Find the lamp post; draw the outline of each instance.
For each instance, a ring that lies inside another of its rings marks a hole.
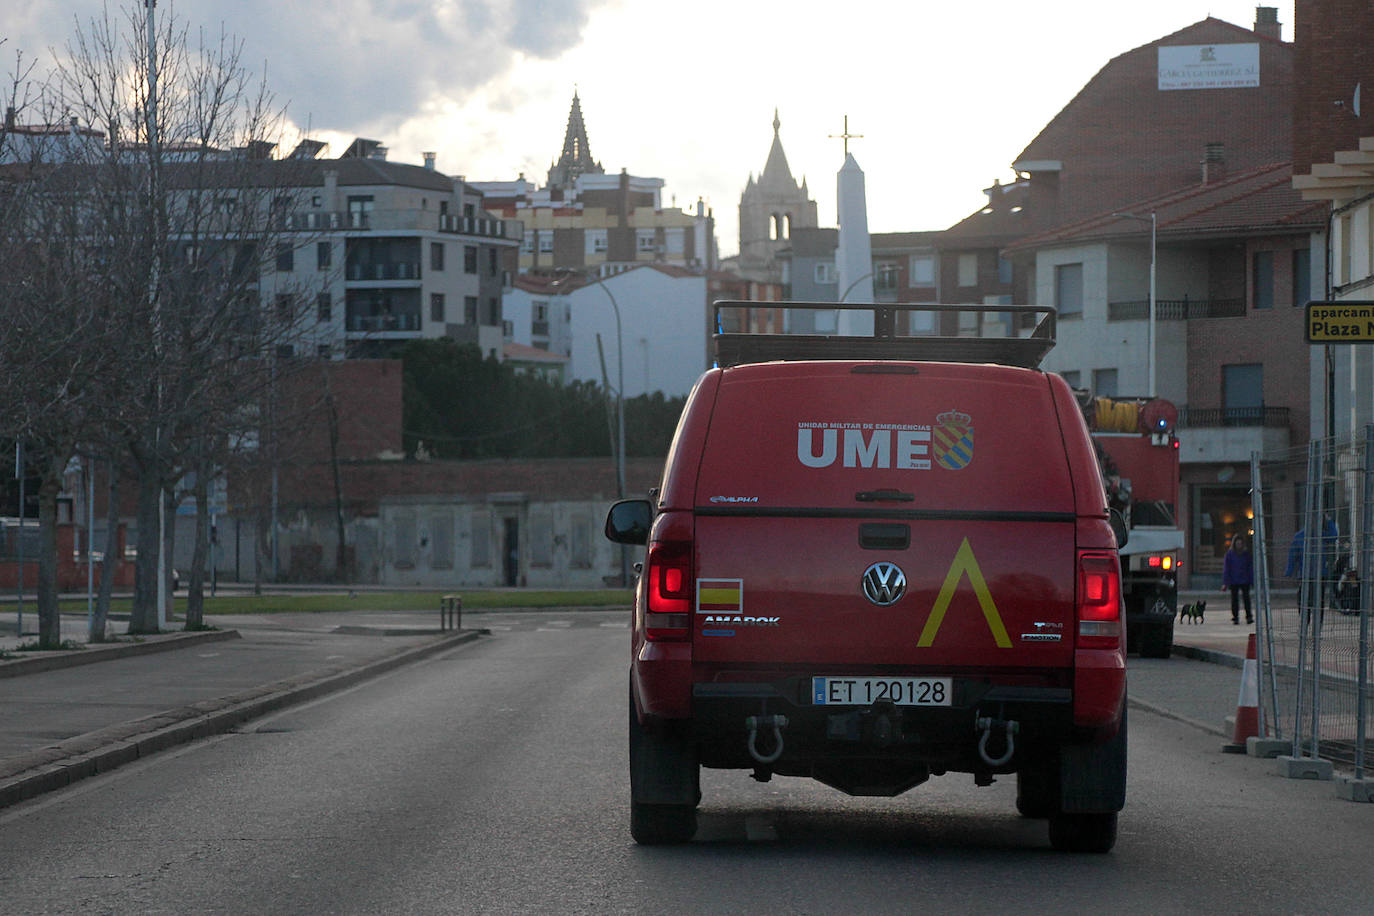
[[[1152,397],[1156,396],[1156,293],[1157,216],[1156,211],[1151,211],[1148,217],[1126,212],[1112,213],[1113,216],[1151,223],[1150,243],[1150,269],[1148,319],[1148,395]]]

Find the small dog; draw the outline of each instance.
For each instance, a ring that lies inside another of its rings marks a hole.
[[[1182,605],[1179,610],[1179,622],[1186,623],[1190,622],[1198,624],[1204,623],[1204,615],[1207,602],[1203,599],[1195,602]]]

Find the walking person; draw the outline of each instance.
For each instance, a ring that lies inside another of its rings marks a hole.
[[[1239,606],[1243,598],[1247,625],[1253,622],[1250,593],[1253,582],[1253,558],[1243,535],[1237,534],[1232,538],[1230,547],[1224,557],[1222,591],[1229,590],[1231,594],[1231,611],[1233,624],[1239,624]]]

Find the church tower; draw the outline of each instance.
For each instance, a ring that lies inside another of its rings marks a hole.
[[[573,190],[577,176],[584,174],[604,174],[604,167],[592,158],[578,95],[575,90],[573,97],[561,154],[556,163],[552,165],[548,173],[547,184],[550,189]]]
[[[794,229],[816,227],[818,222],[816,203],[810,199],[805,178],[798,184],[792,177],[780,139],[780,121],[776,109],[773,121],[774,138],[764,169],[757,179],[751,174],[742,195],[739,210],[740,251],[739,272],[748,279],[770,282],[781,282],[781,269],[776,260],[776,252],[791,246],[791,236]]]

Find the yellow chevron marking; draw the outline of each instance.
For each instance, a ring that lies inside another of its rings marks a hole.
[[[968,540],[964,538],[956,554],[918,641],[918,647],[928,647],[932,645],[957,587],[963,576],[967,576],[981,607],[985,618],[997,646],[1001,648],[1011,648],[1012,644],[972,550]]]

